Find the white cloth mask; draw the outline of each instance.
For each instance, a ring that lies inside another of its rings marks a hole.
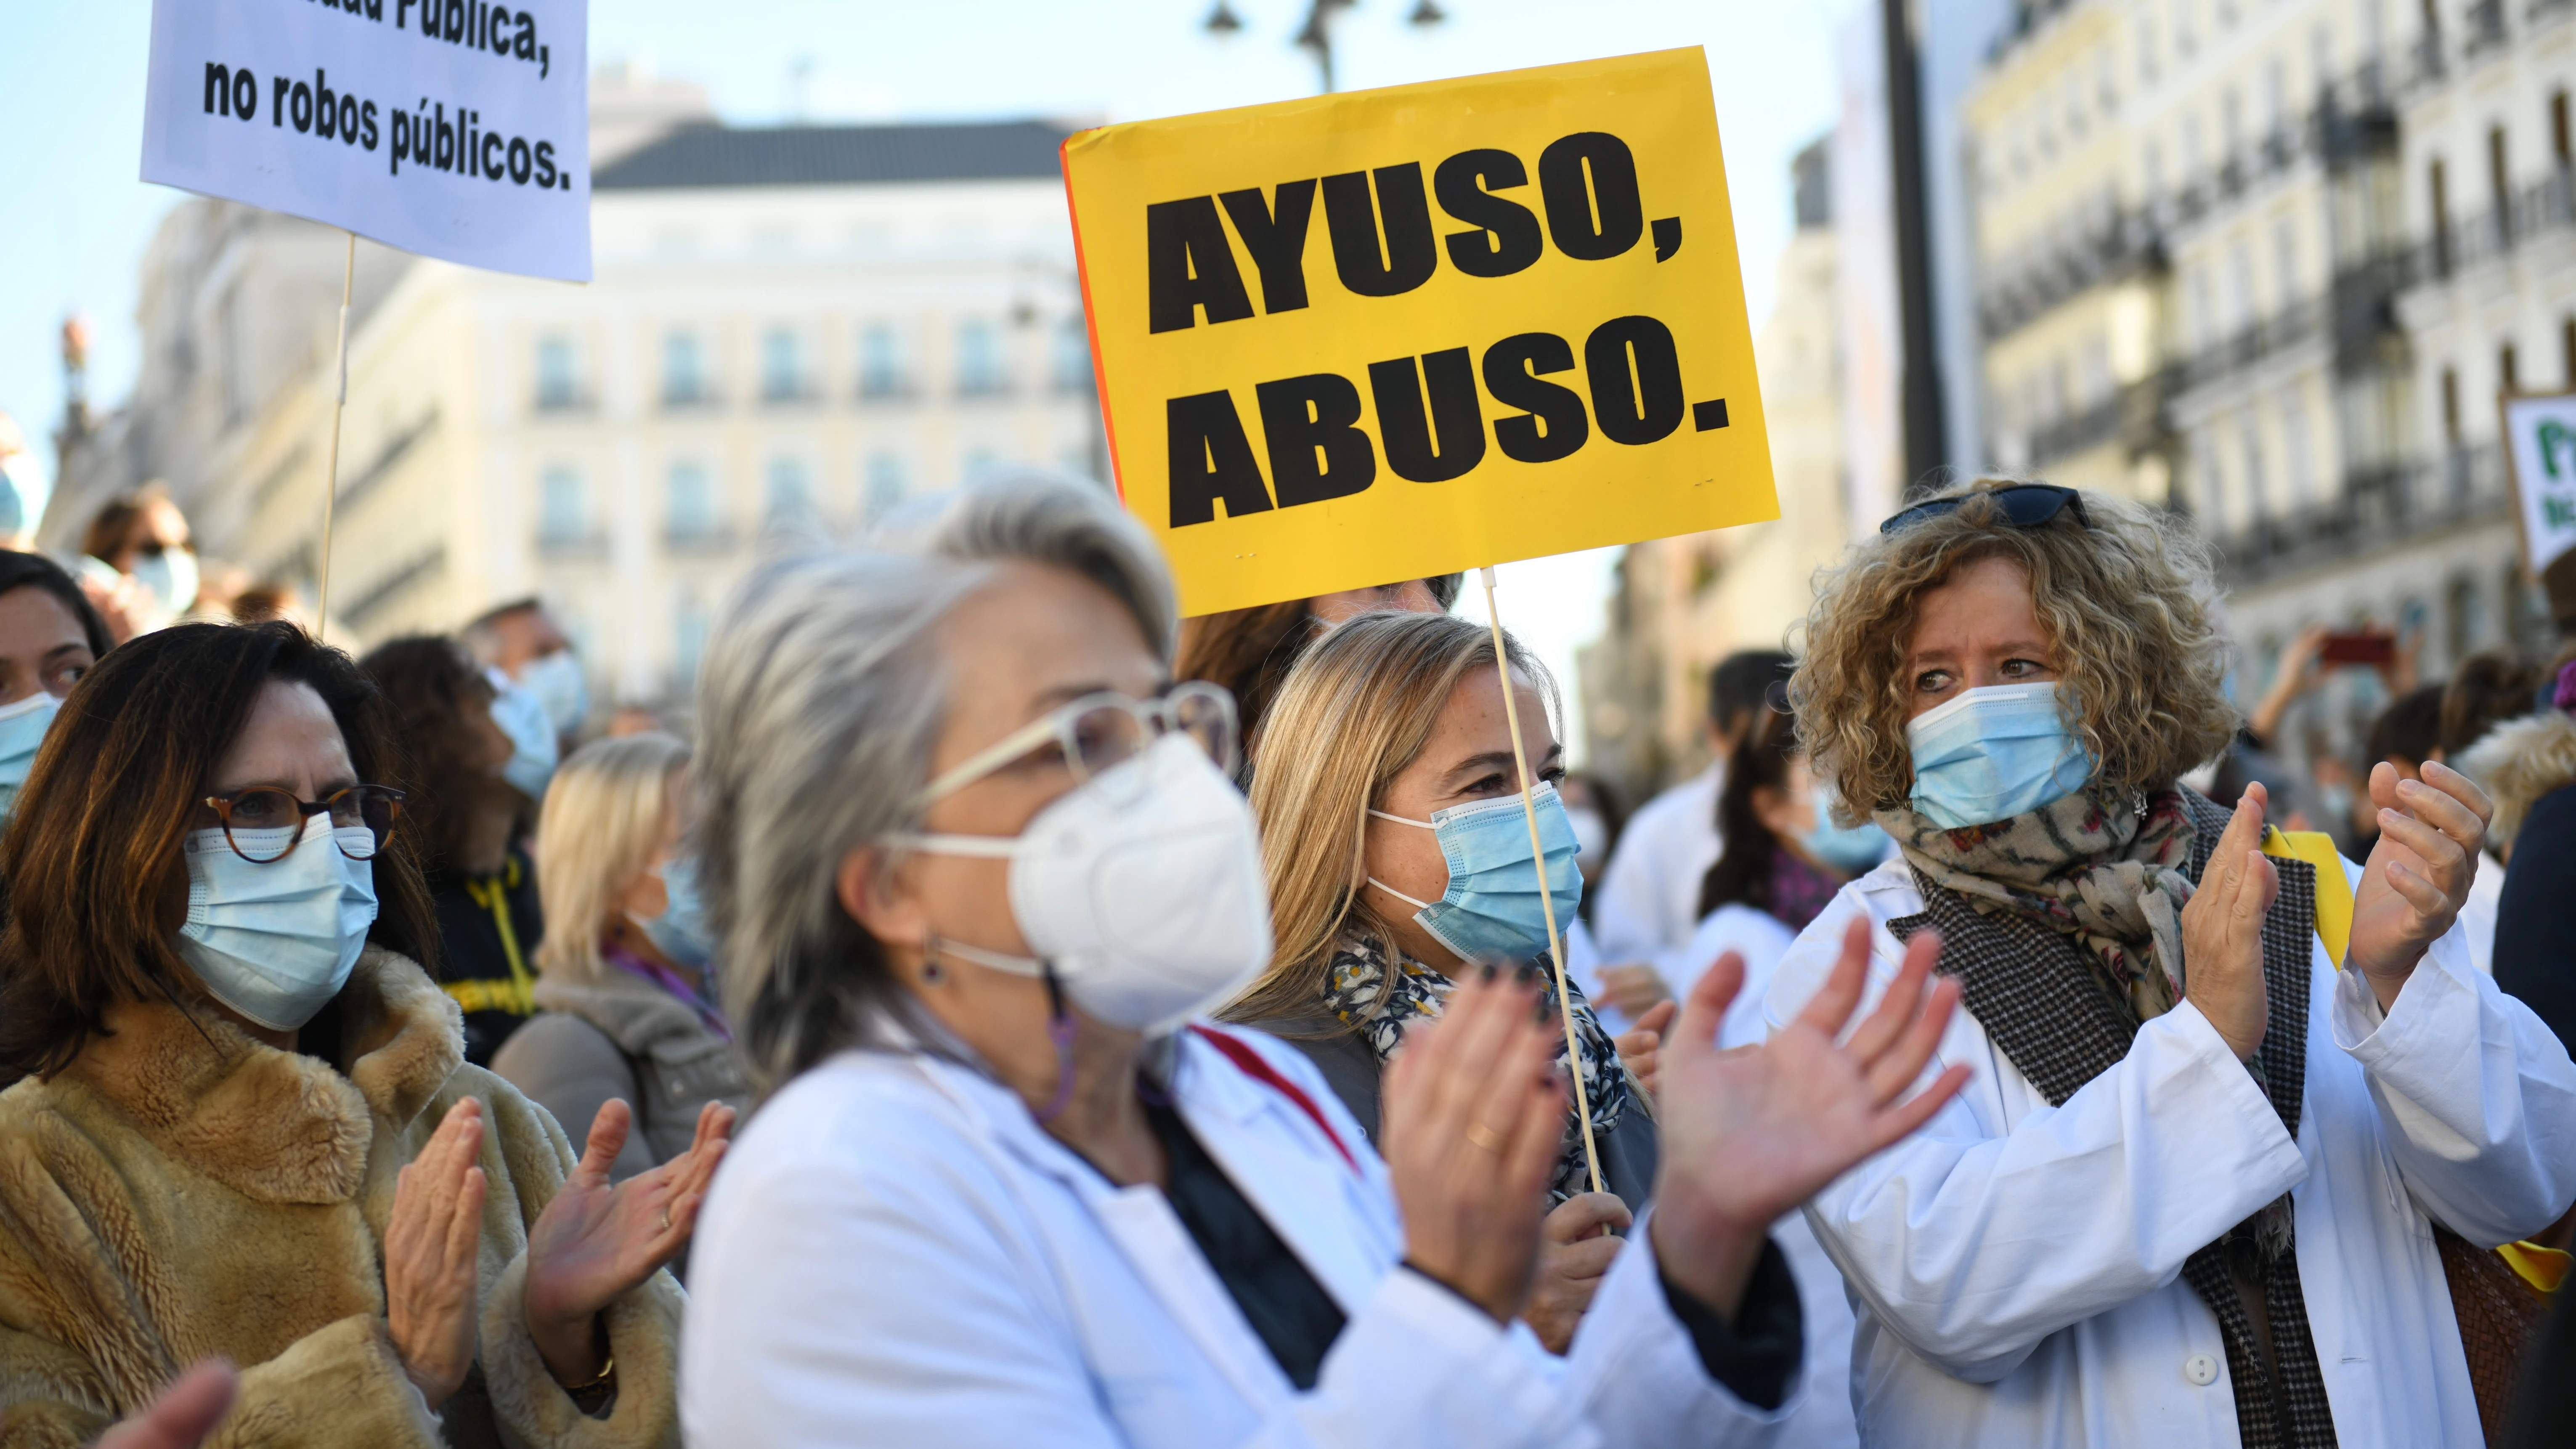
[[[241,1015],[271,1030],[292,1031],[304,1026],[346,984],[378,911],[370,859],[349,859],[340,846],[371,853],[374,835],[362,826],[334,832],[327,813],[308,819],[292,852],[262,865],[236,853],[221,829],[198,830],[185,837],[183,855],[190,882],[187,918],[173,944],[211,994]],[[288,830],[235,833],[274,840]]]
[[[1014,838],[928,834],[897,837],[895,844],[929,853],[1009,859],[1008,891],[1015,920],[1036,957],[1021,957],[942,940],[938,951],[987,967],[1035,977],[1052,968],[1067,997],[1104,1025],[1160,1035],[1228,999],[1268,965],[1274,937],[1256,826],[1244,797],[1192,739],[1176,732],[1048,804]]]

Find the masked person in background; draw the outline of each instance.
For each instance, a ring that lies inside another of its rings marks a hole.
[[[524,701],[496,688],[456,641],[439,636],[409,636],[381,645],[359,663],[383,691],[418,773],[406,814],[422,856],[440,929],[442,985],[464,1012],[467,1061],[488,1067],[502,1044],[537,1010],[534,963],[546,925],[536,871],[520,839],[521,824],[534,803],[526,787],[543,792],[551,775],[551,756],[538,763],[503,721],[512,721],[526,737]],[[534,732],[538,747],[551,743],[541,726]]]
[[[1851,1375],[1863,1434],[1885,1446],[2062,1445],[2397,1446],[2482,1443],[2481,1400],[2445,1274],[2511,1273],[2487,1248],[2544,1228],[2576,1198],[2576,1067],[2543,1025],[2471,966],[2455,927],[2490,811],[2474,783],[2436,763],[2409,783],[2383,762],[2371,775],[2382,834],[2367,863],[2266,855],[2265,797],[2258,785],[2228,811],[2175,783],[2233,735],[2207,555],[2189,533],[2131,503],[2040,484],[1980,483],[1902,511],[1822,581],[1791,693],[1814,767],[1899,842],[1901,855],[1844,888],[1779,964],[1766,1015],[1778,1031],[1827,983],[1849,933],[1867,931],[1882,976],[1933,929],[1966,994],[1939,1057],[1975,1069],[1969,1088],[1920,1135],[1818,1193],[1806,1215],[1850,1284],[1857,1316]]]
[[[0,410],[0,550],[31,552],[36,548],[35,534],[50,499],[51,485],[36,454],[28,448],[24,434],[10,414]]]
[[[500,1079],[462,1062],[457,1013],[416,962],[435,947],[436,925],[388,772],[400,754],[382,697],[345,656],[276,623],[248,627],[186,624],[119,646],[77,688],[0,844],[12,912],[0,945],[0,1065],[27,1073],[0,1105],[0,1444],[85,1444],[204,1355],[242,1365],[225,1443],[506,1444],[588,1449],[673,1446],[678,1289],[656,1270],[685,1243],[730,1122],[713,1109],[691,1154],[618,1186],[607,1175],[628,1126],[622,1107],[601,1111],[578,1161],[555,1122]]]
[[[1373,1142],[1378,1140],[1383,1075],[1412,1030],[1439,1015],[1457,977],[1494,964],[1516,969],[1535,960],[1549,1017],[1554,1019],[1554,986],[1542,903],[1489,630],[1452,616],[1375,614],[1347,623],[1306,652],[1272,707],[1278,729],[1255,772],[1253,794],[1279,947],[1266,972],[1223,1015],[1280,1036],[1308,1055]],[[1578,986],[1572,1013],[1604,1191],[1592,1192],[1583,1134],[1569,1112],[1549,1178],[1550,1208],[1538,1284],[1525,1314],[1544,1345],[1562,1352],[1619,1244],[1607,1231],[1626,1227],[1651,1193],[1658,1162],[1653,1110]],[[1576,840],[1554,785],[1563,770],[1540,665],[1506,635],[1546,852],[1547,880],[1560,933],[1574,922],[1581,893]]]
[[[170,625],[196,605],[200,582],[199,565],[188,524],[161,484],[156,483],[103,505],[84,532],[79,567],[82,584],[118,642]]]
[[[760,564],[724,612],[700,687],[699,837],[737,1024],[774,1089],[730,1160],[693,1263],[683,1418],[692,1441],[738,1449],[861,1443],[1021,1446],[1403,1445],[1736,1444],[1762,1436],[1795,1358],[1794,1295],[1757,1226],[1930,1109],[1956,1080],[1898,1107],[1950,999],[1920,968],[1844,1049],[1832,1041],[1858,990],[1777,1046],[1733,1057],[1706,1051],[1725,983],[1697,997],[1668,1070],[1679,1076],[1659,1197],[1562,1362],[1510,1323],[1526,1291],[1565,1113],[1534,991],[1509,979],[1464,981],[1388,1077],[1381,1158],[1302,1056],[1277,1043],[1198,1020],[1270,959],[1260,851],[1249,809],[1230,781],[1234,720],[1220,690],[1167,684],[1175,599],[1152,539],[1094,485],[1023,478],[962,489],[917,556],[812,556]]]
[[[1315,641],[1343,622],[1366,612],[1446,613],[1457,599],[1463,576],[1452,574],[1194,617],[1183,621],[1175,673],[1179,680],[1205,680],[1227,689],[1236,701],[1247,758],[1255,751],[1271,703],[1296,662]]]
[[[493,1069],[562,1121],[589,1121],[611,1098],[631,1104],[636,1125],[610,1172],[619,1181],[687,1152],[697,1120],[709,1102],[747,1111],[751,1089],[728,1025],[713,1000],[710,957],[690,861],[681,852],[687,802],[687,746],[666,734],[598,740],[578,751],[555,773],[541,820],[535,861],[550,931],[535,957],[537,1015],[507,1039],[494,1058]]]
[[[485,613],[467,626],[462,636],[477,660],[513,681],[540,705],[558,738],[560,753],[570,751],[590,710],[586,678],[568,634],[537,598],[526,598],[506,603]],[[531,798],[542,798],[542,786]]]
[[[112,646],[107,627],[72,577],[46,557],[25,553],[0,553],[0,821],[7,818],[66,695]]]

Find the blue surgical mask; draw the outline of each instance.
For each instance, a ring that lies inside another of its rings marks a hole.
[[[61,705],[61,700],[41,689],[26,698],[0,708],[0,820],[13,811],[15,798],[29,775],[34,758]]]
[[[496,690],[490,715],[512,745],[513,753],[503,770],[505,781],[533,801],[542,801],[558,762],[558,735],[549,718],[545,704],[534,694],[495,668],[487,673]]]
[[[200,587],[198,560],[192,550],[182,547],[167,547],[158,552],[139,555],[135,560],[132,572],[135,581],[149,594],[164,617],[176,619],[194,606]]]
[[[523,667],[516,682],[543,705],[546,716],[559,735],[571,735],[578,730],[589,710],[586,680],[578,657],[568,648],[538,658]]]
[[[1560,933],[1573,922],[1583,891],[1576,860],[1580,846],[1555,787],[1543,784],[1532,792],[1546,864],[1547,894],[1540,893],[1522,801],[1517,795],[1445,808],[1423,822],[1372,809],[1371,816],[1434,831],[1449,868],[1448,884],[1441,901],[1423,903],[1371,877],[1368,883],[1417,908],[1413,919],[1464,962],[1526,962],[1548,949],[1545,902],[1551,898]]]
[[[183,855],[190,883],[187,917],[174,945],[210,993],[239,1014],[271,1030],[292,1031],[306,1024],[346,983],[378,912],[370,859],[350,859],[342,848],[372,852],[375,838],[364,826],[335,832],[326,813],[309,818],[291,852],[264,865],[244,858],[233,849],[222,829],[197,830],[184,838]],[[294,832],[290,827],[255,834],[277,838]]]
[[[1937,828],[1959,829],[2011,819],[2071,795],[2092,779],[2093,763],[2062,717],[2057,684],[2051,682],[1974,688],[1911,720],[1907,730],[1916,779],[1910,800],[1914,809]]]
[[[1830,813],[1837,802],[1835,793],[1821,784],[1811,786],[1811,799],[1817,823],[1801,835],[1801,844],[1816,860],[1848,875],[1857,875],[1872,868],[1886,857],[1894,843],[1884,830],[1870,823],[1848,828],[1835,824]]]
[[[655,947],[676,964],[694,970],[703,970],[712,956],[711,939],[707,931],[703,900],[698,889],[696,860],[682,857],[670,860],[656,870],[666,888],[667,906],[661,915],[635,922]]]

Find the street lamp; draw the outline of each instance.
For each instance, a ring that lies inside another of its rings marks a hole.
[[[1309,0],[1309,10],[1305,21],[1292,43],[1311,52],[1318,67],[1320,89],[1327,94],[1336,89],[1331,25],[1339,12],[1352,8],[1357,0]],[[1204,29],[1222,39],[1229,38],[1244,27],[1227,0],[1219,0],[1203,24]],[[1426,28],[1443,22],[1448,16],[1435,0],[1419,0],[1407,19],[1410,24]]]

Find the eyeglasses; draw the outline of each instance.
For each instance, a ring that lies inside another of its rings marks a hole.
[[[1062,763],[1081,785],[1141,753],[1163,734],[1178,732],[1190,737],[1219,769],[1230,774],[1236,766],[1237,724],[1234,700],[1226,689],[1204,681],[1183,681],[1159,698],[1141,701],[1113,692],[1092,693],[1061,706],[942,773],[915,799],[915,809],[922,808],[991,773],[1043,751],[1051,751],[1045,763]]]
[[[2023,528],[2040,526],[2071,507],[2076,521],[2089,530],[2091,525],[2078,491],[2064,486],[2032,483],[2015,485],[1926,501],[1903,510],[1885,520],[1878,529],[1883,534],[1893,534],[1916,523],[1954,512],[1976,498],[1992,501],[2007,525]]]
[[[229,846],[245,860],[259,864],[273,863],[291,853],[303,837],[305,820],[327,812],[338,848],[348,859],[369,860],[379,853],[391,834],[406,796],[400,789],[364,783],[341,790],[318,802],[304,801],[282,787],[254,787],[229,794],[206,796],[202,802],[216,814]]]

